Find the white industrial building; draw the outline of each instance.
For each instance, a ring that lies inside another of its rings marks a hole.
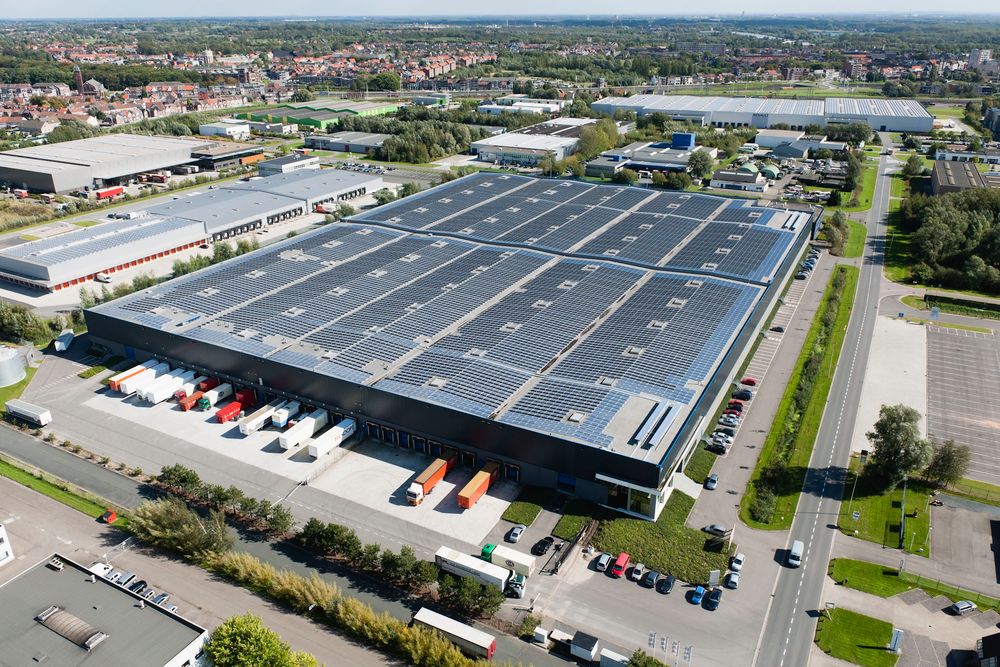
[[[258,163],[258,175],[262,177],[271,176],[278,174],[311,169],[320,169],[319,157],[315,156],[296,153],[264,161]]]
[[[0,279],[34,289],[53,291],[74,287],[95,279],[98,273],[111,274],[211,242],[228,238],[308,213],[320,203],[350,199],[380,189],[383,182],[378,176],[340,170],[306,170],[240,182],[147,207],[142,217],[105,223],[0,250]]]
[[[914,100],[861,98],[837,98],[815,99],[745,98],[675,95],[638,95],[630,97],[609,97],[593,103],[592,110],[613,116],[617,111],[631,111],[641,116],[659,112],[675,120],[690,121],[698,124],[719,127],[730,126],[768,128],[782,123],[799,130],[811,125],[845,124],[855,122],[865,123],[877,131],[930,132],[933,126],[933,119],[920,103]]]
[[[124,134],[109,134],[90,138],[8,151],[0,153],[0,183],[39,192],[61,193],[114,183],[143,172],[159,170],[193,162],[192,152],[212,144],[205,140],[183,138]]]
[[[218,122],[199,124],[199,134],[203,136],[220,136],[238,140],[244,140],[249,138],[251,134],[251,129],[249,124],[245,122],[227,122],[222,121]]]
[[[471,143],[470,150],[484,161],[505,164],[514,164],[524,166],[536,165],[547,156],[557,160],[562,160],[575,152],[579,144],[580,132],[584,126],[596,123],[596,119],[578,118],[557,118],[512,132],[489,137]]]

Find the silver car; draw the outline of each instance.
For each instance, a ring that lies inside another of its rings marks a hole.
[[[508,542],[513,543],[517,543],[520,539],[526,529],[526,526],[522,524],[517,524],[510,530],[506,538]]]

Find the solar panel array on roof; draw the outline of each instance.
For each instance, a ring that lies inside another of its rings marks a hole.
[[[249,353],[280,363],[600,447],[610,446],[617,437],[608,430],[621,408],[634,397],[686,406],[696,400],[794,240],[795,233],[758,224],[711,221],[704,216],[728,212],[728,199],[492,174],[472,175],[248,255],[98,307],[99,312],[192,339]]]

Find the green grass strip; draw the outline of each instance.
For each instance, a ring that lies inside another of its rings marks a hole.
[[[545,505],[551,505],[554,501],[554,492],[550,489],[534,486],[525,486],[515,501],[511,503],[503,514],[501,519],[517,524],[531,525]]]
[[[964,589],[908,572],[870,562],[843,558],[831,559],[827,574],[836,582],[849,588],[881,597],[887,598],[919,587],[933,597],[940,595],[953,601],[964,600],[971,600],[983,609],[1000,609],[1000,600],[977,592]]]
[[[823,317],[835,288],[832,277],[827,286],[776,412],[771,429],[766,438],[749,485],[741,503],[740,517],[749,526],[762,529],[787,530],[791,525],[830,388],[846,335],[859,275],[859,268],[851,266],[840,266],[836,269],[845,273],[845,282],[840,291],[839,307],[828,339],[823,348],[820,369],[814,381],[807,409],[801,417],[797,433],[792,445],[787,464],[788,477],[777,493],[774,515],[770,523],[757,522],[751,518],[749,510],[756,497],[754,482],[758,480],[764,468],[778,456],[777,449],[783,433],[792,417],[793,399],[802,377],[804,367],[819,343]]]
[[[892,627],[890,623],[842,608],[825,611],[818,621],[815,640],[821,650],[833,657],[864,667],[893,667],[896,663],[898,656],[886,650],[892,636]]]
[[[848,220],[848,237],[844,245],[842,256],[846,258],[856,258],[862,256],[864,250],[867,230],[864,224],[852,220]]]
[[[86,515],[96,518],[101,516],[106,511],[106,506],[69,490],[67,487],[39,477],[4,460],[0,459],[0,475],[47,496]]]

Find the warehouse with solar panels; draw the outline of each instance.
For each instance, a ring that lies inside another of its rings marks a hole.
[[[847,98],[808,99],[744,98],[679,95],[637,95],[630,97],[609,97],[593,103],[592,108],[596,112],[612,115],[619,111],[635,112],[638,116],[660,113],[674,120],[688,121],[703,125],[719,127],[734,126],[766,128],[781,124],[801,130],[810,125],[826,126],[839,124],[864,123],[876,131],[891,131],[929,133],[933,127],[933,118],[918,101],[903,99]]]
[[[309,213],[320,203],[348,200],[383,188],[383,182],[380,176],[330,169],[301,171],[221,185],[214,189],[175,197],[136,212],[134,218],[107,222],[0,250],[0,280],[37,290],[54,291],[74,287],[95,279],[100,272],[108,275],[208,243],[226,239]]]
[[[497,461],[504,478],[552,487],[643,518],[656,518],[671,492],[674,474],[692,451],[779,294],[820,216],[705,195],[481,173],[471,175],[204,270],[86,311],[91,340],[134,359],[157,358],[331,410],[334,418],[351,416],[366,436],[432,456],[453,448],[463,465],[472,469]]]

